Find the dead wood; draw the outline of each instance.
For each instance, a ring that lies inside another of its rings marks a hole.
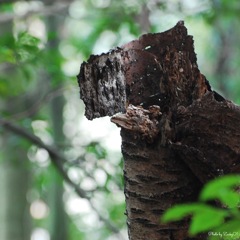
[[[240,109],[235,105],[212,90],[207,80],[199,71],[192,36],[188,35],[185,25],[181,20],[176,26],[166,32],[154,34],[147,34],[134,41],[99,56],[91,56],[88,61],[82,64],[78,78],[80,89],[80,95],[86,106],[86,118],[91,119],[107,115],[112,116],[112,121],[122,128],[121,132],[122,140],[122,151],[124,158],[125,193],[127,206],[127,221],[130,239],[136,240],[147,239],[155,240],[159,239],[188,240],[187,233],[188,221],[163,225],[158,222],[162,212],[176,203],[195,201],[204,182],[221,174],[239,173],[240,169]],[[193,239],[205,239],[202,235]]]

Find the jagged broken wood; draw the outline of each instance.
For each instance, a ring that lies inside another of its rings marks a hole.
[[[121,127],[122,145],[122,151],[124,158],[125,193],[127,206],[127,221],[130,239],[137,240],[146,239],[157,240],[174,239],[179,240],[188,239],[187,234],[188,221],[163,225],[159,223],[159,217],[164,210],[179,202],[187,202],[196,200],[199,190],[206,181],[219,175],[223,174],[240,172],[240,108],[213,91],[205,77],[199,72],[192,36],[187,35],[187,29],[181,20],[176,26],[166,32],[154,34],[147,34],[121,47],[99,56],[91,56],[88,61],[82,64],[78,78],[80,89],[80,95],[86,106],[85,116],[89,119],[104,116],[113,116],[111,120]],[[203,239],[202,235],[193,239]]]
[[[140,106],[136,107],[131,104],[127,107],[126,113],[122,114],[121,113],[114,115],[111,119],[112,122],[125,129],[130,130],[130,131],[139,133],[142,137],[142,138],[147,140],[149,142],[153,142],[154,140],[157,136],[159,132],[159,124],[158,120],[160,115],[161,115],[160,108],[159,106],[155,105],[150,106],[148,110],[143,108],[144,107]]]

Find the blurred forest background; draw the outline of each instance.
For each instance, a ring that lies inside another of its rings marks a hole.
[[[236,103],[240,104],[240,47],[240,1],[235,0],[92,0],[58,1],[54,0],[28,1],[0,0],[0,152],[0,240],[7,240],[108,240],[127,239],[126,219],[124,214],[125,208],[122,173],[122,160],[120,150],[121,141],[118,128],[111,123],[108,118],[87,121],[84,116],[84,107],[79,98],[79,90],[76,77],[80,68],[80,64],[92,54],[99,54],[136,38],[144,33],[165,31],[172,27],[180,20],[184,20],[190,35],[194,36],[195,46],[200,70],[207,77],[214,89]]]

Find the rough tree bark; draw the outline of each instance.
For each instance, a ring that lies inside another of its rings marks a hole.
[[[80,95],[86,106],[85,116],[89,119],[104,116],[113,116],[112,121],[121,127],[122,145],[122,151],[124,158],[124,170],[127,221],[130,239],[135,240],[149,239],[154,240],[185,240],[194,238],[188,238],[187,230],[188,224],[187,220],[166,225],[160,224],[159,219],[164,210],[177,203],[195,201],[202,186],[206,181],[219,175],[235,172],[239,174],[240,166],[240,147],[238,142],[240,138],[240,108],[213,91],[208,82],[198,69],[196,55],[194,51],[193,38],[187,34],[187,29],[181,20],[176,26],[166,32],[154,34],[147,34],[121,47],[99,56],[91,56],[88,61],[82,64],[78,78],[80,89]],[[206,239],[203,235],[193,239]]]

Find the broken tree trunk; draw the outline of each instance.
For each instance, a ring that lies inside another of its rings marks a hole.
[[[240,135],[240,108],[228,101],[212,90],[208,82],[198,69],[192,36],[188,35],[185,25],[181,20],[175,27],[163,33],[142,35],[139,39],[99,56],[91,56],[88,61],[82,64],[78,78],[80,89],[80,95],[86,106],[85,116],[89,119],[104,116],[113,116],[112,121],[121,127],[122,145],[122,151],[124,158],[124,172],[127,221],[130,239],[135,240],[168,240],[204,239],[206,237],[187,238],[188,220],[166,225],[160,224],[160,217],[163,212],[174,204],[178,203],[195,201],[202,185],[210,179],[219,175],[236,172],[240,173],[240,147],[239,143]]]

